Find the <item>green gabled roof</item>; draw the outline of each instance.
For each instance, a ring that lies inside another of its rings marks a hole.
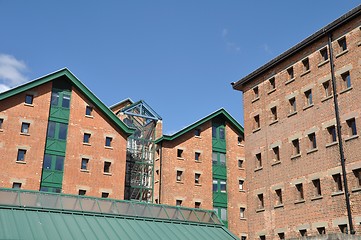
[[[171,141],[188,132],[194,129],[208,121],[209,121],[219,116],[223,116],[232,126],[236,128],[237,131],[243,135],[244,133],[244,129],[227,111],[223,108],[220,109],[203,118],[188,126],[177,132],[172,135],[164,135],[160,138],[155,141],[155,143],[159,143],[163,141]]]
[[[73,85],[92,102],[96,108],[100,110],[101,112],[127,135],[131,135],[134,131],[134,130],[125,125],[103,102],[96,97],[94,93],[93,93],[72,73],[66,68],[64,68],[52,73],[44,76],[24,84],[11,89],[0,94],[0,101],[18,94],[51,81],[63,76],[66,76]]]

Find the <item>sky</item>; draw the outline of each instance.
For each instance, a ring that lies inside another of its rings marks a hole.
[[[49,0],[0,0],[0,92],[48,74],[66,67],[102,101],[108,106],[130,97],[133,101],[144,100],[163,118],[163,134],[171,134],[223,107],[243,125],[244,117],[241,92],[233,90],[230,83],[238,80],[260,67],[350,10],[359,5],[359,1],[323,0],[314,1],[308,0],[299,1],[281,0],[268,1],[214,0],[109,0],[105,1],[83,0],[74,1],[66,0],[59,1]]]

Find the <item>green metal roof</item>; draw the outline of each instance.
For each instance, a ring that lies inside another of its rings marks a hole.
[[[19,86],[11,89],[0,94],[0,101],[15,95],[39,86],[48,82],[50,82],[60,77],[66,76],[72,84],[74,86],[91,101],[94,106],[102,112],[107,118],[113,122],[115,126],[120,128],[126,135],[130,135],[135,131],[130,128],[121,121],[104,103],[95,96],[95,94],[90,91],[80,80],[76,78],[74,74],[70,72],[67,68],[65,68],[55,72],[29,82]]]
[[[164,135],[160,138],[155,141],[157,144],[163,141],[171,141],[188,132],[198,127],[208,121],[213,119],[214,118],[219,116],[223,116],[231,125],[233,125],[240,134],[244,135],[244,129],[227,111],[223,108],[222,108],[218,110],[188,126],[177,132],[172,135]]]
[[[239,239],[227,230],[213,211],[176,207],[161,205],[109,199],[103,199],[70,195],[8,189],[0,189],[0,239],[145,239],[149,240],[156,239],[223,239]]]

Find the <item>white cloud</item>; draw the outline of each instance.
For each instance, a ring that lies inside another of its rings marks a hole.
[[[235,43],[234,42],[229,40],[229,30],[227,28],[223,28],[225,29],[222,29],[222,37],[227,47],[227,51],[228,50],[236,52],[239,52],[241,50],[239,46]]]
[[[5,54],[0,54],[0,92],[6,91],[7,90],[12,87],[19,85],[27,81],[29,79],[25,76],[24,72],[28,69],[26,64],[22,61],[15,58],[14,56]]]

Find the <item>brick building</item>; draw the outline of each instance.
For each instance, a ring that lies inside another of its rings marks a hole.
[[[246,195],[244,186],[244,182],[246,177],[245,172],[243,130],[242,126],[230,115],[223,108],[199,120],[187,127],[171,135],[165,135],[156,141],[158,146],[155,164],[155,202],[163,204],[189,207],[194,208],[214,209],[232,232],[240,237],[246,237],[247,231],[247,226],[244,214],[246,207]]]
[[[359,137],[361,130],[361,7],[359,6],[320,30],[290,49],[253,72],[232,84],[234,89],[243,92],[245,124],[245,151],[247,183],[247,208],[246,215],[250,239],[280,239],[350,231],[351,227],[357,234],[361,234],[361,141]],[[349,199],[344,194],[348,189]]]

